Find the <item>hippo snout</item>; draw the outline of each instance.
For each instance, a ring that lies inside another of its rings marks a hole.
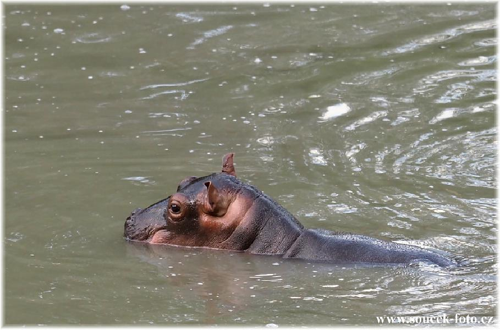
[[[136,225],[136,220],[135,215],[139,213],[143,209],[139,208],[138,208],[131,212],[131,213],[126,219],[124,227],[124,237],[128,239],[133,239],[135,235],[133,234],[136,232],[136,228],[135,223]]]
[[[137,208],[133,211],[132,211],[130,215],[127,219],[131,218],[133,216],[143,210],[141,208]]]
[[[125,222],[124,229],[124,237],[127,239],[131,239],[132,233],[132,229],[134,226],[135,218],[134,220],[132,213],[131,215],[127,217]]]
[[[124,226],[124,236],[127,240],[140,241],[150,241],[156,232],[162,229],[166,228],[167,223],[164,214],[165,209],[168,204],[169,197],[144,209],[140,208],[135,208],[126,219]]]
[[[131,213],[126,219],[126,223],[125,227],[127,227],[127,223],[129,223],[129,224],[134,222],[134,216],[141,211],[143,210],[140,208],[138,208],[131,212]]]

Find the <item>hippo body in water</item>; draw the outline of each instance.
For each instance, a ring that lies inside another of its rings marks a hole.
[[[407,264],[414,261],[427,261],[444,267],[455,265],[455,262],[437,253],[417,247],[385,241],[361,235],[334,232],[317,229],[307,229],[291,214],[271,198],[256,188],[237,179],[233,163],[233,153],[224,156],[222,172],[202,177],[188,177],[179,184],[176,193],[144,209],[137,209],[126,219],[124,236],[127,240],[146,242],[150,244],[160,244],[221,249],[267,255],[271,255],[340,264],[349,263],[370,263]]]

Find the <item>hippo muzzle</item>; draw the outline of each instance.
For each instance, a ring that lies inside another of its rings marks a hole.
[[[166,221],[164,217],[164,210],[169,201],[169,197],[152,205],[144,209],[138,208],[131,213],[126,219],[124,227],[124,236],[127,240],[136,241],[142,241],[151,242],[155,234],[160,231],[166,229]]]

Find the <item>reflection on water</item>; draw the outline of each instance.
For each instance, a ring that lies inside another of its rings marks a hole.
[[[127,255],[138,259],[138,264],[146,263],[155,267],[160,277],[165,279],[162,288],[147,286],[141,287],[146,293],[160,291],[172,296],[179,305],[183,303],[192,308],[193,300],[203,312],[198,316],[192,314],[184,321],[206,324],[220,323],[221,320],[246,322],[244,315],[257,313],[273,324],[280,324],[280,313],[295,311],[299,315],[289,317],[296,323],[305,309],[306,315],[313,310],[316,318],[320,315],[327,317],[334,311],[344,324],[362,322],[353,320],[352,310],[346,310],[346,301],[382,304],[388,313],[401,316],[418,314],[439,315],[445,311],[457,309],[454,297],[471,294],[487,283],[494,284],[497,278],[491,275],[472,275],[476,271],[473,265],[452,270],[444,270],[434,265],[418,264],[408,267],[361,265],[337,266],[310,263],[296,260],[284,260],[277,257],[257,256],[223,251],[128,244]],[[485,296],[469,301],[462,301],[461,308],[480,308],[494,303],[494,296]],[[161,316],[168,322],[174,322],[181,317],[177,314],[165,313]],[[197,264],[196,272],[187,271],[186,264]],[[402,306],[398,303],[403,300],[410,306]],[[320,324],[328,324],[328,321],[314,320]],[[166,293],[171,288],[176,292]],[[288,306],[282,309],[278,306]]]
[[[496,125],[496,12],[492,4],[397,5],[295,4],[248,4],[177,5],[173,4],[52,5],[5,5],[5,240],[5,319],[8,324],[194,324],[297,325],[376,324],[376,315],[495,315],[496,305]],[[204,175],[219,170],[222,154],[235,151],[239,178],[260,188],[297,216],[306,227],[353,232],[445,251],[464,262],[458,269],[446,270],[420,264],[403,267],[334,266],[228,252],[128,244],[122,238],[124,218],[136,207],[144,207],[171,194],[182,177]]]

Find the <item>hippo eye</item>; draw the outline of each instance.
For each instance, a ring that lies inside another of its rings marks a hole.
[[[173,214],[179,214],[181,211],[181,207],[177,204],[173,203],[170,205],[170,209]]]

